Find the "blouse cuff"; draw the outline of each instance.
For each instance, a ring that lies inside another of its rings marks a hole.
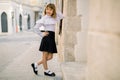
[[[57,19],[60,20],[64,18],[63,14],[59,11],[57,13]]]

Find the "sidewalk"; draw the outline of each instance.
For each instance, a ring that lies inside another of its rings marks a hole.
[[[43,72],[43,68],[41,64],[41,66],[39,66],[39,74],[37,77],[33,72],[31,67],[31,63],[34,62],[38,61],[41,57],[42,54],[38,51],[39,45],[40,44],[39,41],[30,41],[29,44],[29,48],[28,48],[18,56],[13,59],[14,60],[10,62],[0,73],[0,80],[62,80],[62,74],[60,69],[60,65],[57,59],[57,54],[55,54],[53,60],[49,61],[48,64],[50,69],[56,73],[56,77],[50,77],[44,76]],[[33,36],[35,35],[33,34],[32,34]]]

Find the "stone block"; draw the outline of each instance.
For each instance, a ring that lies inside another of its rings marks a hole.
[[[64,19],[63,26],[63,31],[74,31],[72,32],[80,31],[81,27],[81,17],[79,16],[73,16],[71,17],[67,17]]]
[[[96,0],[97,1],[93,0],[89,2],[91,3],[90,8],[91,6],[90,13],[90,18],[89,22],[90,26],[89,29],[92,31],[98,31],[110,33],[115,33],[120,34],[120,23],[119,25],[120,18],[119,13],[120,15],[120,5],[119,7],[120,1],[118,0],[119,1],[110,0],[112,1],[104,0],[106,1]]]
[[[66,17],[63,22],[63,26],[62,30],[63,28],[62,36],[60,36],[61,40],[60,38],[61,42],[62,45],[58,45],[62,47],[59,47],[63,50],[60,50],[64,52],[62,52],[63,54],[62,53],[63,57],[62,57],[64,61],[74,61],[75,60],[74,53],[74,46],[76,42],[76,36],[75,36],[78,31],[80,31],[80,16],[75,16],[71,17]]]
[[[88,79],[86,80],[120,80],[120,61],[119,63],[120,59],[120,36],[116,34],[107,34],[99,32],[89,32],[88,39],[88,47],[87,51],[88,55]]]
[[[85,79],[86,69],[86,64],[81,63],[81,64],[77,62],[68,62],[64,63],[61,65],[63,76],[64,74],[63,79],[64,80],[87,80]]]
[[[87,53],[86,48],[87,50],[86,44],[87,46],[86,42],[88,42],[86,40],[87,36],[87,32],[81,31],[83,32],[78,32],[77,35],[77,43],[76,43],[74,52],[75,56],[75,61],[83,62],[87,62]]]

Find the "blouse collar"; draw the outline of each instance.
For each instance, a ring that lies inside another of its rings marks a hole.
[[[51,16],[47,15],[44,16],[51,18]]]

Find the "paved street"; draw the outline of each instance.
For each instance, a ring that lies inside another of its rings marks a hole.
[[[31,63],[36,61],[40,59],[42,54],[38,51],[39,46],[40,42],[40,37],[34,33],[33,33],[29,31],[24,31],[26,32],[22,32],[15,34],[7,36],[0,36],[0,80],[62,80],[62,76],[60,68],[60,65],[57,58],[57,54],[55,54],[53,60],[49,61],[48,64],[51,70],[56,72],[56,77],[50,77],[44,76],[43,71],[43,67],[41,66],[39,66],[39,74],[38,76],[34,75],[32,69],[30,65]]]

